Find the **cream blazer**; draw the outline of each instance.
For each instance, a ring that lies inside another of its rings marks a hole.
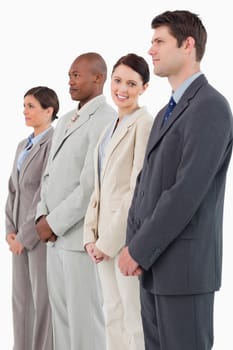
[[[107,145],[100,179],[98,169],[98,157],[99,147],[109,126],[102,132],[94,153],[94,158],[95,180],[94,190],[89,203],[84,222],[84,247],[87,243],[96,242],[97,247],[106,254],[113,258],[118,253],[125,244],[128,210],[130,206],[135,186],[137,176],[142,167],[148,138],[154,120],[145,107],[142,107],[130,115],[126,121],[116,129],[110,141]]]

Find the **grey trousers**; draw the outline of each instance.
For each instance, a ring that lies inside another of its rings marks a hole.
[[[48,296],[46,272],[46,246],[43,242],[39,242],[32,250],[28,251],[24,249],[21,255],[13,255],[13,264],[12,268],[13,272],[13,282],[12,291],[13,311],[14,341],[14,350],[52,350],[52,336],[51,313]]]
[[[96,266],[85,252],[64,250],[59,248],[56,245],[47,247],[47,266],[49,295],[52,311],[52,318],[54,341],[54,350],[105,350],[106,348],[104,316],[102,306],[102,294]]]
[[[141,287],[140,291],[141,303],[141,308],[143,325],[145,344],[145,350],[211,350],[213,345],[213,314],[214,292],[203,294],[169,296],[152,294]]]

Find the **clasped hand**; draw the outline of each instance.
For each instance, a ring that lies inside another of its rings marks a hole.
[[[88,243],[85,247],[88,254],[95,263],[98,263],[104,260],[108,260],[110,257],[97,248],[95,243]]]
[[[24,247],[17,239],[17,237],[16,233],[12,232],[10,233],[8,233],[6,239],[9,246],[9,250],[14,254],[16,255],[20,255],[23,251]]]
[[[121,252],[119,256],[118,263],[119,268],[122,274],[126,276],[138,276],[142,273],[142,269],[139,265],[131,256],[128,250],[128,247],[124,247]]]
[[[46,216],[41,216],[37,222],[36,225],[36,229],[38,234],[40,238],[43,242],[48,242],[48,241],[52,242],[56,241],[57,237],[53,232],[50,227],[46,219]]]

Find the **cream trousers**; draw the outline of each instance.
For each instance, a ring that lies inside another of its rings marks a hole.
[[[138,277],[130,277],[122,275],[118,267],[118,255],[116,257],[107,261],[103,261],[97,265],[101,282],[104,301],[104,308],[106,324],[107,350],[144,350],[144,341],[140,309],[139,286],[139,282]]]

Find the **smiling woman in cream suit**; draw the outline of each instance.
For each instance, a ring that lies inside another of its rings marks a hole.
[[[125,243],[127,215],[134,189],[137,175],[141,169],[148,137],[152,124],[152,117],[144,107],[139,107],[138,101],[139,97],[147,88],[149,79],[149,66],[143,58],[134,54],[129,54],[120,58],[114,65],[111,80],[111,91],[113,100],[118,108],[118,119],[109,125],[102,134],[95,151],[94,161],[95,167],[95,188],[89,204],[85,219],[84,230],[84,245],[93,262],[98,263],[98,269],[102,286],[106,319],[107,350],[142,350],[144,346],[144,341],[140,315],[139,284],[137,277],[126,277],[121,274],[118,268],[118,255]]]

